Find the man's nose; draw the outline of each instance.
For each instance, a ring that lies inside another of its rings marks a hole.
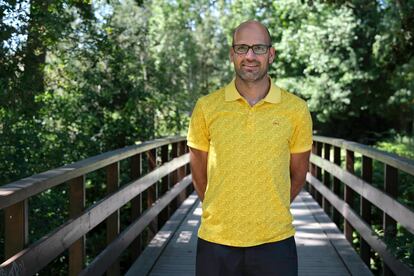
[[[250,48],[245,55],[246,58],[248,59],[252,59],[256,57],[255,53],[254,53],[252,48]]]

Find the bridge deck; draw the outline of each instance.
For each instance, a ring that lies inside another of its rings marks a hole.
[[[297,244],[299,264],[299,275],[372,275],[359,257],[334,224],[307,192],[302,191],[291,205],[291,211],[294,217],[294,225],[296,229],[295,239]],[[127,275],[145,275],[158,276],[165,275],[172,276],[176,275],[185,276],[195,275],[194,271],[197,235],[197,230],[200,224],[201,204],[194,193],[183,204],[155,237],[140,257],[130,269]]]

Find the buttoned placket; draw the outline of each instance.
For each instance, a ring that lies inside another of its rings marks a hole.
[[[257,111],[258,108],[264,103],[263,99],[261,100],[253,106],[250,106],[247,100],[243,99],[244,104],[247,106],[247,110],[246,127],[247,131],[252,135],[255,129],[255,118]]]

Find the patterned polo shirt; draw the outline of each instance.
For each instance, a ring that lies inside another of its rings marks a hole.
[[[271,85],[269,91],[265,98],[252,107],[248,103],[238,92],[233,81],[223,88],[199,99],[193,111],[188,132],[187,143],[189,147],[208,152],[207,179],[207,186],[202,207],[202,216],[198,236],[205,240],[220,244],[244,247],[282,240],[292,236],[295,232],[290,211],[290,154],[304,152],[311,149],[312,141],[312,120],[305,101],[294,95],[278,87],[270,79]]]

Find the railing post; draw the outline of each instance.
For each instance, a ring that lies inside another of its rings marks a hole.
[[[334,163],[340,167],[341,165],[341,148],[336,146],[334,148]],[[340,182],[338,178],[334,177],[333,180],[333,191],[338,197],[342,197],[340,195]],[[341,216],[339,212],[334,208],[333,209],[333,222],[339,226],[340,224],[340,220]]]
[[[155,182],[152,186],[147,189],[147,207],[148,209],[152,207],[152,206],[155,202],[158,196],[157,185]],[[156,149],[152,149],[152,150],[147,151],[148,165],[149,171],[153,171],[156,167]],[[149,243],[156,234],[158,231],[158,219],[156,218],[149,224],[148,229],[149,229],[148,234],[147,242]]]
[[[168,207],[167,207],[159,214],[159,218],[158,223],[159,221],[159,226],[162,227],[168,219],[169,217]],[[161,160],[162,164],[163,164],[169,161],[169,154],[168,150],[169,146],[168,144],[161,147]],[[169,189],[168,184],[169,178],[167,174],[166,176],[162,178],[161,183],[161,194],[164,195],[168,190]]]
[[[351,173],[354,173],[354,152],[349,150],[346,150],[346,170]],[[346,204],[347,202],[351,208],[353,208],[354,196],[354,192],[349,186],[345,185],[344,184],[345,189],[344,194]],[[354,230],[349,222],[345,219],[344,218],[345,222],[344,229],[346,239],[350,242],[351,246],[352,245],[353,237],[352,238],[353,230]]]
[[[17,253],[24,249],[28,242],[28,204],[26,199],[10,206],[4,209],[5,227],[5,259],[8,259]]]
[[[178,170],[174,170],[170,175],[170,180],[169,184],[170,186],[169,188],[173,187],[178,181]],[[178,143],[173,143],[172,146],[171,158],[173,159],[179,156],[178,145]],[[176,210],[178,205],[177,204],[177,200],[173,200],[170,204],[170,209],[171,213],[170,214]]]
[[[85,176],[80,176],[69,181],[68,180],[69,190],[69,215],[71,219],[75,218],[83,212],[85,207]],[[85,236],[83,236],[69,247],[69,275],[78,275],[83,268],[85,261]]]
[[[142,154],[138,154],[131,157],[131,170],[130,174],[131,176],[131,180],[135,180],[139,178],[142,174]],[[132,222],[140,216],[142,212],[142,194],[138,194],[135,198],[131,200],[131,220]],[[131,244],[130,249],[131,247],[131,264],[137,259],[141,252],[142,240],[142,235],[139,235]]]
[[[312,176],[316,177],[316,165],[312,163],[310,163],[310,172]],[[314,188],[310,183],[309,186],[309,192],[313,198],[316,198],[315,190]],[[311,153],[315,155],[316,155],[317,150],[316,149],[316,143],[318,143],[314,141],[312,145],[312,148]]]
[[[178,176],[178,182],[182,180],[185,176],[186,171],[186,167],[185,166],[181,166],[183,167],[178,168],[177,172]],[[178,143],[178,156],[184,155],[185,153],[185,148],[186,144],[185,141],[182,141]],[[181,204],[186,198],[187,197],[186,192],[184,189],[179,195],[178,198],[178,205],[182,205]]]
[[[398,196],[398,170],[390,165],[385,164],[384,171],[384,188],[385,192],[396,200]],[[384,212],[383,213],[383,222],[384,236],[386,240],[393,239],[396,235],[397,230],[396,225],[396,221]],[[384,262],[383,265],[384,271],[384,275],[394,275],[390,268]]]
[[[330,174],[325,170],[324,169],[323,176],[323,181],[324,185],[331,189],[330,184]],[[331,145],[326,143],[324,145],[324,159],[330,161],[330,155]],[[330,204],[328,200],[327,201],[325,197],[323,197],[322,205],[324,210],[327,214],[330,214],[331,205]]]
[[[114,213],[109,216],[106,220],[107,244],[108,245],[119,235],[120,229],[120,214],[118,209]],[[109,194],[113,193],[117,191],[119,187],[119,162],[114,162],[116,163],[111,164],[106,167],[107,177],[107,193]],[[115,260],[110,268],[108,269],[107,274],[108,276],[115,275],[120,275],[120,267],[119,260]]]
[[[317,142],[316,145],[316,155],[320,157],[322,157],[322,144],[321,142]],[[322,197],[323,197],[321,193],[319,193],[315,188],[315,193],[316,197],[315,198],[319,205],[322,206]],[[316,177],[317,179],[322,180],[322,170],[320,167],[316,166]]]
[[[373,162],[371,158],[362,155],[362,179],[366,182],[372,184],[372,166]],[[361,195],[360,198],[360,210],[362,219],[371,226],[371,211],[372,207],[371,203],[367,200]],[[360,242],[360,254],[361,258],[369,268],[370,266],[371,248],[367,242],[361,237]]]

